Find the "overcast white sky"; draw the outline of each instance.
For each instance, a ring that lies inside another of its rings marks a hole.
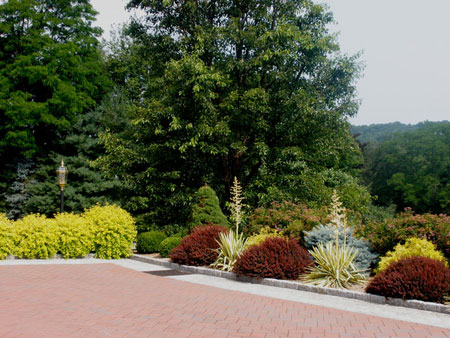
[[[448,16],[450,12],[450,0],[431,0],[427,1],[409,0],[320,0],[319,2],[328,3],[338,24],[331,27],[332,31],[340,32],[339,40],[343,53],[352,54],[358,51],[364,51],[361,59],[366,65],[362,78],[357,82],[358,96],[362,102],[358,115],[350,121],[354,124],[384,123],[398,121],[405,123],[415,123],[426,120],[433,121],[450,120],[450,20]],[[105,30],[104,37],[108,39],[111,25],[125,22],[130,15],[124,8],[127,0],[91,0],[94,7],[99,13],[97,24]]]

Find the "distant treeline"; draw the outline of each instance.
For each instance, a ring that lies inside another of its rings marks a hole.
[[[363,179],[365,184],[370,187],[372,194],[376,195],[376,203],[384,206],[395,204],[399,210],[409,207],[418,212],[450,213],[450,121],[441,122],[422,122],[415,125],[403,124],[399,122],[384,124],[374,124],[367,126],[352,126],[352,133],[360,145],[363,151],[364,163]]]

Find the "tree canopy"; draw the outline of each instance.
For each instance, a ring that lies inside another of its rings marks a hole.
[[[41,149],[50,146],[52,141],[69,128],[79,114],[92,107],[102,94],[106,78],[102,76],[98,38],[102,30],[91,26],[96,13],[87,0],[66,1],[62,0],[10,0],[0,4],[0,157],[20,154],[28,158]]]
[[[331,188],[339,184],[333,178],[357,168],[361,161],[358,148],[349,134],[348,118],[356,113],[358,105],[355,95],[354,82],[360,71],[356,56],[340,55],[335,35],[328,33],[327,26],[334,19],[326,7],[309,0],[295,1],[225,1],[221,0],[211,1],[131,0],[127,8],[140,8],[147,14],[143,20],[133,22],[127,29],[121,54],[110,56],[110,71],[118,86],[133,85],[128,112],[131,120],[130,128],[120,133],[107,133],[102,136],[107,153],[98,160],[98,164],[125,180],[147,209],[154,210],[151,217],[167,223],[178,222],[174,217],[187,217],[181,213],[163,211],[183,209],[192,202],[191,195],[207,181],[224,200],[235,176],[247,187],[247,201],[258,205],[272,190],[291,200],[303,199],[306,194],[301,195],[294,179],[310,173],[319,177],[324,170],[334,170],[340,173],[318,183],[327,188],[326,195],[331,196]],[[119,60],[129,60],[130,68],[126,69]],[[365,192],[365,203],[369,195]]]
[[[400,134],[396,134],[389,140],[369,148],[365,154],[367,164],[366,173],[366,182],[371,185],[373,193],[378,196],[378,203],[382,205],[396,204],[399,210],[409,207],[418,212],[450,213],[450,122],[444,122],[436,123],[426,122],[419,125],[417,129]]]

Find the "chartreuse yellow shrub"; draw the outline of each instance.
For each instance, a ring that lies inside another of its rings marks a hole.
[[[13,222],[8,220],[5,214],[0,214],[0,259],[5,259],[9,254],[13,254],[14,248],[14,233]]]
[[[84,257],[92,251],[94,250],[94,233],[92,228],[83,216],[70,213],[63,213],[55,215],[54,221],[59,229],[59,251],[64,258],[71,258]]]
[[[398,261],[403,258],[406,258],[418,256],[425,257],[444,262],[446,266],[447,264],[446,260],[444,256],[440,251],[436,250],[435,245],[431,242],[425,239],[414,238],[410,238],[406,240],[405,244],[397,244],[394,249],[394,251],[388,251],[386,255],[380,259],[378,267],[375,271],[377,273],[384,271],[387,267],[393,263]]]
[[[38,214],[31,214],[15,222],[13,226],[15,234],[14,239],[15,244],[14,255],[20,258],[40,258],[47,259],[53,257],[58,252],[59,246],[59,229],[54,220]]]
[[[97,205],[85,211],[83,215],[84,219],[92,229],[94,234],[94,249],[97,257],[104,259],[116,259],[130,256],[132,253],[131,249],[137,233],[133,217],[126,211],[117,206],[113,205],[101,206]]]
[[[274,229],[272,229],[268,226],[261,228],[259,232],[249,237],[246,243],[246,248],[250,248],[249,247],[258,245],[265,241],[267,238],[274,237],[286,237]]]

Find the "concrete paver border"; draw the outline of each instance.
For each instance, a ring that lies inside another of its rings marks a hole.
[[[170,262],[169,260],[156,258],[134,254],[130,259],[161,266],[175,270],[218,277],[252,283],[291,289],[348,298],[356,299],[372,303],[391,305],[446,314],[450,314],[450,306],[436,303],[427,302],[416,300],[405,300],[397,298],[388,298],[381,296],[360,292],[308,285],[293,281],[282,280],[267,278],[260,279],[242,276],[238,276],[234,273],[203,267],[188,266]]]

